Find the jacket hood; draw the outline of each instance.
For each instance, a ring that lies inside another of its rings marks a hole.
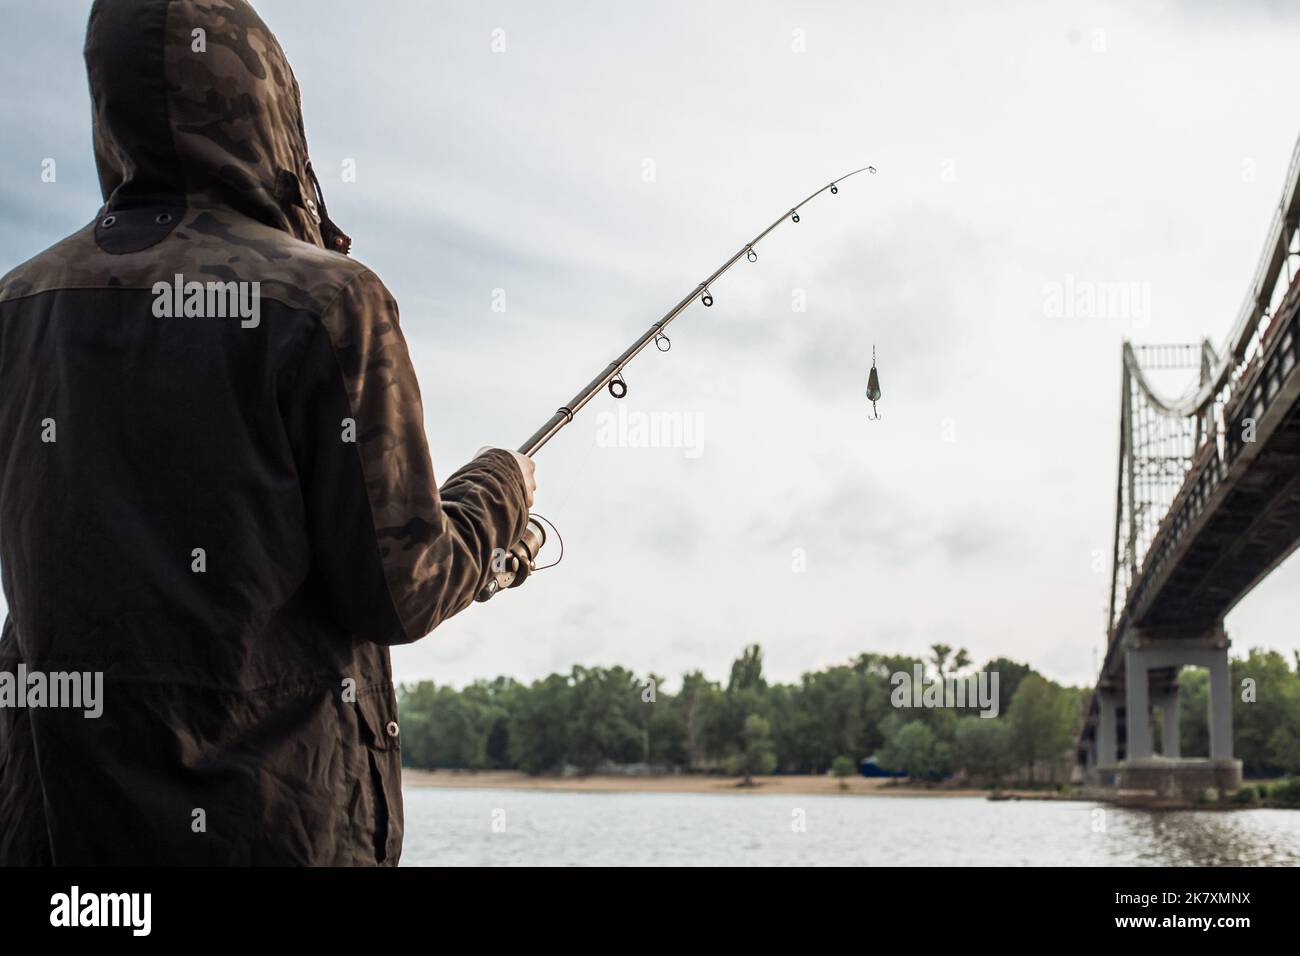
[[[85,50],[93,112],[93,141],[105,212],[166,204],[201,208],[228,207],[318,246],[346,254],[351,241],[330,221],[308,153],[297,81],[276,39],[247,0],[96,0],[90,13]]]

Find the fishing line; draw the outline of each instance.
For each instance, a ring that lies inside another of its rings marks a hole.
[[[545,523],[550,528],[559,544],[559,555],[551,563],[533,568],[533,573],[543,570],[555,567],[562,561],[564,554],[564,541],[555,524],[548,519],[536,512],[532,512],[529,519],[535,519]]]

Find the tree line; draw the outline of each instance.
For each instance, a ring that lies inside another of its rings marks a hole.
[[[796,684],[771,683],[764,677],[761,647],[750,645],[732,664],[726,682],[713,681],[697,670],[684,674],[675,693],[668,693],[660,675],[637,675],[624,667],[575,667],[526,684],[507,677],[478,681],[460,689],[425,681],[399,687],[404,765],[422,769],[517,770],[535,774],[568,770],[583,773],[634,765],[667,771],[755,774],[843,774],[871,756],[882,769],[933,780],[957,772],[988,783],[1040,783],[1069,762],[1087,705],[1089,689],[1063,686],[1006,657],[989,660],[981,670],[998,674],[997,717],[979,717],[979,706],[899,709],[892,700],[898,673],[956,676],[972,673],[967,653],[938,644],[927,659],[864,652],[848,663],[804,674]],[[1255,651],[1232,662],[1235,686],[1254,680],[1254,700],[1234,702],[1236,752],[1251,775],[1300,772],[1300,673],[1276,652]],[[1205,672],[1189,669],[1182,672],[1182,749],[1187,757],[1208,753]]]

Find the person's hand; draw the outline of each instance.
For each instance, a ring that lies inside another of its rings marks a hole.
[[[514,459],[520,471],[525,487],[526,504],[528,508],[532,507],[536,490],[535,469],[535,463],[531,458],[515,451],[507,449],[496,449],[491,446],[485,446],[476,453],[476,458],[489,451],[500,450],[507,451]]]

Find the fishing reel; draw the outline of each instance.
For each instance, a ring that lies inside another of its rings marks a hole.
[[[563,542],[554,526],[549,520],[537,515],[530,514],[525,529],[518,542],[508,551],[497,550],[492,557],[493,575],[474,599],[480,603],[490,599],[500,591],[521,585],[532,573],[558,564],[563,555]],[[537,567],[536,559],[547,539],[546,531],[543,522],[551,528],[560,542],[561,550],[560,557],[550,564]]]

